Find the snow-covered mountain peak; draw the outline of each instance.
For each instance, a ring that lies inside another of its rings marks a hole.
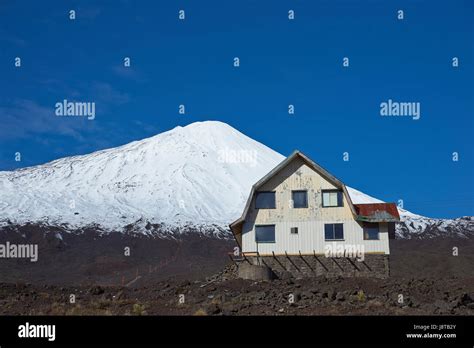
[[[225,227],[241,214],[252,185],[265,175],[284,159],[282,155],[243,134],[225,123],[217,121],[194,122],[184,127],[179,126],[149,138],[85,155],[62,158],[42,165],[11,171],[0,172],[0,224],[23,224],[31,222],[79,228],[90,225],[100,225],[103,229],[121,231],[129,225],[139,225],[158,224],[172,228],[187,225],[199,228],[212,225]],[[474,232],[474,218],[464,218],[451,220],[431,219],[399,209],[402,222],[397,228],[398,235],[405,238],[439,235],[453,235],[464,236]],[[383,202],[348,186],[349,196],[355,204]]]
[[[146,139],[85,155],[64,158],[42,165],[9,172],[0,172],[0,219],[21,223],[32,221],[47,221],[51,223],[66,223],[76,226],[98,223],[109,229],[118,229],[143,218],[151,222],[170,224],[227,224],[239,214],[250,188],[254,182],[264,175],[283,159],[282,155],[246,136],[225,123],[214,121],[194,123],[185,127],[179,127]]]

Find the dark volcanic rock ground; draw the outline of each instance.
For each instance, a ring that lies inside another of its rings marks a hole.
[[[0,284],[0,315],[10,314],[21,315],[162,315],[383,315],[451,314],[460,315],[474,315],[474,279],[385,279],[322,279],[278,280],[271,282],[256,282],[237,279],[211,283],[196,281],[163,281],[144,287],[75,287],[37,286],[22,284]],[[71,294],[75,296],[75,303],[70,303]]]
[[[208,237],[190,230],[184,233],[178,238],[156,238],[144,235],[113,232],[106,234],[88,229],[74,233],[65,232],[59,228],[40,229],[34,225],[0,229],[0,243],[37,244],[39,252],[37,263],[22,259],[0,259],[0,282],[27,282],[36,284],[77,285],[85,284],[120,285],[132,282],[139,284],[154,282],[172,277],[181,279],[194,280],[216,272],[224,267],[229,260],[227,253],[232,251],[235,244],[233,240]]]
[[[449,314],[474,315],[474,239],[392,240],[390,262],[391,277],[385,280],[357,278],[303,279],[276,280],[272,282],[255,282],[236,279],[208,283],[206,279],[222,270],[229,261],[227,254],[236,246],[232,240],[211,238],[191,233],[182,235],[179,239],[162,239],[118,233],[103,235],[89,229],[80,234],[68,233],[58,230],[38,231],[35,226],[26,226],[18,230],[0,230],[0,243],[37,243],[39,247],[39,259],[36,263],[14,259],[0,259],[0,314],[117,315],[257,315],[392,314]],[[130,247],[130,256],[124,256],[124,247]],[[75,303],[70,302],[71,294],[76,297]],[[457,248],[458,256],[453,256],[453,248]]]

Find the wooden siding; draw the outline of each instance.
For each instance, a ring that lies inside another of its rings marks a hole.
[[[343,200],[343,207],[322,207],[322,190],[331,189],[336,189],[336,187],[308,166],[301,158],[297,157],[261,187],[258,191],[276,191],[276,209],[255,209],[255,197],[253,197],[242,230],[242,252],[251,252],[284,254],[286,252],[290,254],[305,253],[324,253],[324,248],[327,243],[363,244],[365,252],[389,254],[388,235],[388,224],[380,224],[380,240],[364,240],[362,223],[355,221],[345,194]],[[260,224],[275,224],[276,228],[275,235],[275,243],[255,243],[255,237],[254,226]],[[344,242],[325,241],[324,236],[324,223],[344,223]],[[308,208],[292,208],[291,203],[291,190],[308,190]],[[291,227],[298,227],[298,234],[290,234]]]

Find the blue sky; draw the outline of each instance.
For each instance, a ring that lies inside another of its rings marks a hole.
[[[405,208],[422,215],[437,217],[455,217],[474,214],[474,153],[472,142],[474,127],[474,3],[470,1],[296,1],[74,1],[18,1],[2,0],[0,6],[0,171],[43,163],[58,158],[116,146],[199,120],[221,120],[285,155],[298,148],[349,185],[386,201],[403,199]],[[54,115],[54,104],[63,100],[96,102],[96,119],[60,118]],[[418,121],[408,117],[380,117],[380,103],[390,99],[401,102],[420,102],[421,116]],[[123,68],[123,57],[131,57],[131,68]],[[186,116],[178,113],[178,104],[186,105]],[[343,68],[342,57],[349,57],[350,67]],[[179,9],[185,10],[186,20],[178,20]],[[240,68],[233,67],[233,57],[240,57]],[[459,57],[459,67],[452,68],[452,57]],[[295,115],[288,115],[288,104],[295,105]],[[69,20],[69,10],[76,10],[76,20]],[[295,10],[295,20],[288,20],[289,9]],[[21,68],[14,67],[15,57],[21,57]],[[453,163],[452,152],[459,152],[459,161]],[[398,20],[396,12],[404,10],[404,20]],[[22,160],[15,163],[15,152],[21,152]],[[343,152],[349,152],[349,161],[343,161]]]

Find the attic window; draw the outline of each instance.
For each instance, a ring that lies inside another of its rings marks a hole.
[[[342,207],[343,205],[343,195],[342,191],[338,190],[323,190],[322,193],[322,207]]]
[[[299,190],[295,191],[292,191],[293,208],[307,208],[308,206],[307,195],[307,191],[305,190]]]
[[[290,229],[290,233],[293,234],[298,234],[298,227],[291,227]]]
[[[256,195],[255,205],[256,209],[274,209],[276,208],[275,197],[275,192],[257,192]]]

